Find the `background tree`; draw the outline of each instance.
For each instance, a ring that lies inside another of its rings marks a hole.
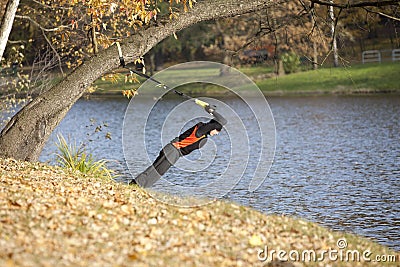
[[[347,48],[352,46],[359,36],[360,44],[363,43],[363,40],[370,39],[371,33],[375,32],[374,28],[379,27],[385,20],[389,19],[390,21],[389,25],[391,25],[393,29],[399,26],[398,22],[400,21],[400,0],[367,1],[357,0],[358,1],[337,0],[333,1],[329,0],[310,0],[311,6],[320,6],[320,12],[316,12],[314,16],[320,25],[327,25],[331,27],[332,21],[326,19],[324,8],[328,9],[332,8],[333,10],[335,38],[337,37],[338,46],[336,57],[342,61],[342,64],[347,64],[348,61],[343,58],[342,54],[348,53]],[[334,51],[334,39],[331,37],[330,44],[330,52]],[[360,49],[356,52],[361,53],[364,50],[369,49],[366,46],[360,45]],[[392,46],[392,49],[400,47]],[[353,55],[356,51],[353,48],[353,50]],[[323,62],[328,58],[326,56]],[[334,53],[329,53],[329,55]]]
[[[5,7],[1,22],[0,23],[0,59],[2,58],[8,39],[9,35],[11,31],[14,20],[15,15],[19,4],[19,0],[10,0],[6,3]]]
[[[213,28],[216,35],[215,42],[206,49],[206,55],[219,54],[223,58],[223,62],[230,65],[234,62],[246,63],[248,57],[244,52],[250,53],[251,52],[261,57],[263,52],[267,54],[268,61],[273,63],[277,74],[280,75],[281,55],[288,52],[294,53],[300,56],[304,62],[317,62],[316,56],[322,57],[328,52],[329,44],[329,37],[319,21],[315,22],[317,17],[310,14],[310,7],[302,5],[300,1],[283,2],[274,1],[264,10],[254,13],[240,16],[240,18],[231,18],[218,21]]]
[[[329,5],[330,1],[326,1],[321,4],[313,4],[309,1],[273,1],[266,10],[243,15],[237,18],[230,18],[219,20],[214,23],[208,23],[207,31],[216,37],[207,39],[203,46],[203,50],[207,58],[217,61],[236,65],[248,63],[253,63],[245,53],[253,52],[257,55],[261,54],[260,50],[268,52],[269,59],[262,63],[267,64],[275,64],[277,73],[281,55],[290,51],[299,55],[303,68],[315,68],[321,65],[333,63],[333,56],[332,21],[329,15]],[[396,35],[398,24],[395,20],[387,18],[371,10],[375,8],[397,17],[397,8],[394,4],[390,6],[362,8],[346,8],[334,6],[334,31],[337,42],[337,56],[340,61],[339,65],[347,64],[359,60],[362,51],[368,49],[376,49],[380,47],[384,49],[394,49],[399,40]],[[391,47],[384,46],[382,42],[383,34],[389,35]],[[169,46],[163,46],[164,54],[169,55]],[[342,5],[346,2],[338,0],[333,3]],[[175,61],[166,56],[165,61]],[[181,37],[174,41],[179,44]],[[358,44],[363,44],[362,48],[357,48]],[[174,52],[170,54],[179,53],[178,49]],[[374,1],[367,4],[373,5]],[[201,35],[196,32],[196,37]],[[373,37],[379,35],[379,39]],[[190,45],[190,41],[185,44]]]
[[[176,34],[168,37],[149,51],[148,56],[149,60],[145,60],[148,67],[150,62],[154,70],[159,70],[163,68],[164,62],[174,63],[196,60],[204,60],[206,56],[204,54],[204,47],[209,45],[215,38],[213,27],[213,22],[204,21],[206,22],[201,22],[183,30]]]

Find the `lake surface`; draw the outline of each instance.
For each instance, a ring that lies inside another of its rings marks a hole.
[[[182,160],[165,175],[165,179],[173,183],[191,186],[207,183],[227,168],[227,161],[231,169],[242,164],[236,159],[242,156],[248,163],[237,185],[224,198],[252,207],[266,214],[282,214],[304,218],[336,230],[348,231],[369,237],[396,250],[400,250],[400,97],[392,95],[378,96],[324,96],[302,97],[269,97],[268,102],[272,111],[276,128],[276,145],[275,156],[269,174],[255,192],[249,192],[249,182],[257,166],[258,157],[252,158],[259,153],[260,130],[252,119],[249,109],[238,99],[219,99],[240,114],[247,133],[247,142],[236,142],[233,126],[208,142],[201,152],[192,153],[186,160]],[[83,143],[96,158],[110,160],[110,167],[118,170],[122,175],[121,180],[128,181],[131,177],[130,172],[137,176],[157,156],[160,149],[181,130],[191,125],[182,123],[185,116],[167,116],[182,100],[170,99],[158,102],[145,127],[146,151],[138,149],[136,136],[143,135],[143,129],[136,123],[141,120],[141,103],[136,104],[136,111],[130,113],[129,120],[125,122],[125,131],[132,133],[128,140],[124,139],[125,149],[122,145],[122,129],[129,100],[119,99],[103,99],[81,100],[76,103],[54,133],[42,153],[41,160],[54,162],[56,134],[61,133],[72,142]],[[264,105],[262,99],[255,99],[253,105]],[[166,120],[170,126],[176,122],[179,127],[166,127]],[[130,170],[124,161],[124,148]],[[109,131],[112,140],[104,138]],[[154,190],[163,190],[155,184]]]

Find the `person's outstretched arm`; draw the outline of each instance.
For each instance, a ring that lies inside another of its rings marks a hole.
[[[215,117],[213,118],[221,124],[221,125],[225,125],[227,122],[227,121],[222,115],[215,111],[215,109],[211,107],[209,105],[205,107],[205,110],[211,115]]]
[[[216,129],[216,125],[210,121],[211,122],[205,123],[199,127],[196,133],[196,137],[198,137],[198,138],[209,133],[211,130]],[[219,124],[223,126],[224,125],[227,123],[227,120],[221,115],[212,108],[208,106],[206,106],[205,109],[208,113],[212,115],[214,118],[213,120],[217,121]]]

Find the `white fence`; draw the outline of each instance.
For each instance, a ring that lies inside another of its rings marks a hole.
[[[378,62],[380,63],[382,59],[381,58],[381,52],[378,50],[370,50],[362,52],[362,62],[363,64],[365,63],[374,62]]]
[[[393,50],[373,50],[363,51],[362,54],[362,63],[379,62],[379,63],[383,61],[383,58],[385,58],[385,61],[391,60],[392,61],[400,61],[400,49],[395,49]]]
[[[400,61],[400,49],[395,49],[393,50],[392,51],[392,61]]]

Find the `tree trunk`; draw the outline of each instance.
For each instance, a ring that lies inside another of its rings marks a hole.
[[[284,69],[283,62],[279,57],[276,61],[276,75],[279,76],[284,76],[286,74]]]
[[[318,68],[318,50],[317,46],[315,28],[316,30],[316,22],[315,18],[313,14],[314,13],[313,11],[315,10],[312,10],[310,17],[312,25],[312,31],[313,31],[311,36],[312,40],[313,52],[313,63],[312,61],[313,70],[317,70]]]
[[[91,18],[91,28],[92,26],[91,33],[92,45],[93,49],[93,53],[94,55],[98,54],[98,47],[96,33],[96,20],[92,13]]]
[[[231,69],[232,63],[232,57],[228,54],[230,53],[225,52],[224,58],[223,60],[223,64],[225,64],[221,66],[220,73],[220,74],[218,75],[223,76],[229,75]]]
[[[232,60],[231,53],[229,53],[226,49],[223,54],[223,58],[222,61],[224,65],[221,66],[220,73],[219,75],[221,76],[228,75],[230,72],[230,66],[232,66]],[[228,42],[227,40],[229,37],[225,32],[218,20],[215,23],[215,25],[219,35],[221,36],[222,41],[221,46],[222,48],[229,43]]]
[[[315,40],[313,42],[313,70],[317,70],[318,68],[318,55],[317,44]]]
[[[77,68],[59,83],[43,94],[39,96],[23,108],[13,117],[0,134],[0,157],[11,157],[22,160],[34,161],[38,159],[43,148],[50,135],[72,106],[82,95],[88,86],[103,74],[119,66],[118,48],[114,45],[92,57]],[[145,28],[140,32],[127,40],[121,45],[125,58],[131,61],[143,55],[159,42],[171,34],[201,21],[237,15],[265,8],[271,0],[205,0],[198,2],[194,8],[167,23]]]
[[[331,4],[329,7],[329,14],[331,26],[332,44],[333,57],[333,61],[334,67],[338,67],[339,66],[338,59],[338,55],[337,42],[335,24],[335,19],[333,7]],[[333,4],[333,0],[330,0],[330,3]]]
[[[12,27],[17,9],[19,5],[19,0],[9,0],[7,3],[4,15],[1,21],[0,28],[0,61],[4,53],[5,49]]]

